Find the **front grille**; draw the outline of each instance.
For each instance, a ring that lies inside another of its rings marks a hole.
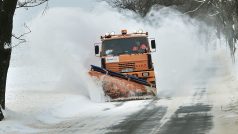
[[[129,63],[119,63],[118,66],[120,70],[129,68],[134,69],[135,69],[135,63],[131,62],[127,62]]]
[[[106,68],[109,70],[117,72],[122,72],[122,70],[126,69],[130,69],[135,70],[135,63],[133,62],[127,62],[125,63],[114,63],[106,64]]]

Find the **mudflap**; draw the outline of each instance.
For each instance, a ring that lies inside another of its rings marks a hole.
[[[144,85],[130,80],[131,79],[125,79],[108,75],[100,72],[91,70],[89,73],[91,77],[93,77],[96,81],[100,81],[100,83],[101,83],[106,96],[110,97],[108,98],[110,99],[106,101],[118,101],[135,100],[148,99],[155,98],[157,94],[156,92],[156,88],[151,86]]]

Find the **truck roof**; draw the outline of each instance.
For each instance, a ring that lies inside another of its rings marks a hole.
[[[127,38],[142,37],[148,37],[148,32],[142,33],[144,32],[140,32],[130,33],[128,34],[126,30],[122,30],[122,33],[120,34],[106,34],[105,36],[101,36],[101,41],[107,40],[120,39]]]

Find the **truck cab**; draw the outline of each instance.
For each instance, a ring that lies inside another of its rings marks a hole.
[[[148,32],[144,32],[140,31],[133,33],[127,34],[127,30],[123,30],[122,29],[121,34],[117,34],[117,35],[113,33],[104,35],[105,36],[101,36],[101,41],[102,41],[100,45],[96,44],[95,45],[95,55],[101,58],[101,67],[114,72],[121,73],[127,75],[132,75],[138,78],[146,80],[149,83],[154,87],[156,86],[154,69],[152,59],[151,53],[155,51],[156,51],[156,47],[155,40],[153,39],[149,39],[148,36]]]

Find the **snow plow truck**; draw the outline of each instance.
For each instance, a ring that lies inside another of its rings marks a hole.
[[[95,50],[95,55],[101,59],[101,66],[91,65],[91,69],[88,74],[95,79],[93,80],[99,81],[104,91],[105,95],[108,99],[107,101],[123,101],[127,100],[148,99],[153,98],[157,95],[155,75],[152,59],[151,53],[156,51],[156,44],[154,39],[148,38],[148,32],[144,32],[141,30],[137,32],[131,33],[127,33],[127,30],[122,30],[120,34],[116,34],[113,32],[110,34],[108,33],[101,37],[101,43],[94,44]]]

